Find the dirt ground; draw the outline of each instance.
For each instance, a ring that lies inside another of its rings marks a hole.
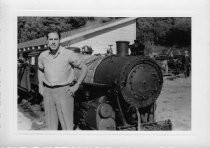
[[[191,77],[185,78],[181,77],[183,78],[177,78],[173,80],[169,80],[165,78],[164,79],[164,83],[162,91],[157,101],[156,119],[157,121],[162,120],[170,119],[172,122],[173,126],[173,130],[182,131],[191,130]]]
[[[156,120],[159,121],[170,119],[172,122],[173,126],[173,130],[180,131],[192,130],[191,129],[191,78],[184,78],[182,77],[171,80],[165,77],[164,79],[163,88],[160,95],[157,100]],[[21,130],[34,130],[45,129],[45,127],[41,126],[43,121],[43,115],[41,112],[41,118],[34,115],[28,111],[24,111],[19,105],[18,110],[18,129]]]

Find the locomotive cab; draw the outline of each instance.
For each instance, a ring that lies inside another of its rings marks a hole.
[[[18,93],[19,99],[18,97],[18,102],[21,102],[23,98],[24,99],[28,100],[31,104],[41,104],[43,100],[42,96],[39,94],[38,83],[38,57],[41,52],[45,50],[46,49],[42,49],[32,52],[26,52],[25,51],[24,56],[25,54],[23,62],[18,65]]]

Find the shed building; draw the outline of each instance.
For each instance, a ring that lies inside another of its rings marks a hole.
[[[81,48],[86,45],[92,47],[93,51],[93,54],[105,54],[106,52],[110,47],[109,45],[111,45],[113,50],[113,53],[116,53],[116,41],[129,41],[131,45],[132,43],[133,45],[135,38],[136,40],[136,18],[121,18],[123,19],[119,19],[106,23],[102,24],[98,24],[91,26],[66,32],[61,33],[61,45],[67,47],[77,47]],[[40,38],[18,44],[18,52],[26,52],[33,51],[39,49],[46,48],[46,41],[47,41],[46,37],[42,37]]]

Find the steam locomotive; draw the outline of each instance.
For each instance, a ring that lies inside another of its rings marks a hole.
[[[100,56],[102,55],[88,55],[80,54],[80,56],[83,61],[89,68],[88,72],[82,84],[79,89],[75,94],[75,103],[74,122],[80,129],[87,130],[172,130],[172,124],[170,120],[156,122],[155,117],[156,101],[161,91],[163,83],[163,78],[161,69],[156,62],[143,54],[143,45],[137,41],[132,45],[129,45],[129,42],[125,41],[116,41],[117,55]],[[38,69],[37,62],[37,57],[41,51],[37,51],[28,54],[28,59],[33,59],[33,64],[27,64],[18,67],[18,95],[22,98],[27,96],[32,102],[36,103],[40,102],[41,95],[38,92],[38,82],[37,73]],[[77,78],[80,74],[80,70],[75,68],[75,75]],[[130,47],[131,54],[128,53]]]

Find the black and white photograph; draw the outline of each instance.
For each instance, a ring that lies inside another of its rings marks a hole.
[[[35,147],[52,148],[56,147],[71,148],[137,148],[141,147],[150,148],[162,148],[191,147],[205,148],[210,146],[210,114],[209,110],[210,104],[209,94],[210,74],[210,0],[170,0],[132,0],[115,1],[109,0],[58,0],[21,0],[17,1],[11,0],[1,0],[0,5],[0,119],[0,148],[20,148]]]
[[[167,130],[186,131],[191,130],[191,17],[141,17],[137,18],[129,17],[18,17],[18,56],[18,65],[17,69],[18,79],[18,130],[115,130],[140,131]]]

